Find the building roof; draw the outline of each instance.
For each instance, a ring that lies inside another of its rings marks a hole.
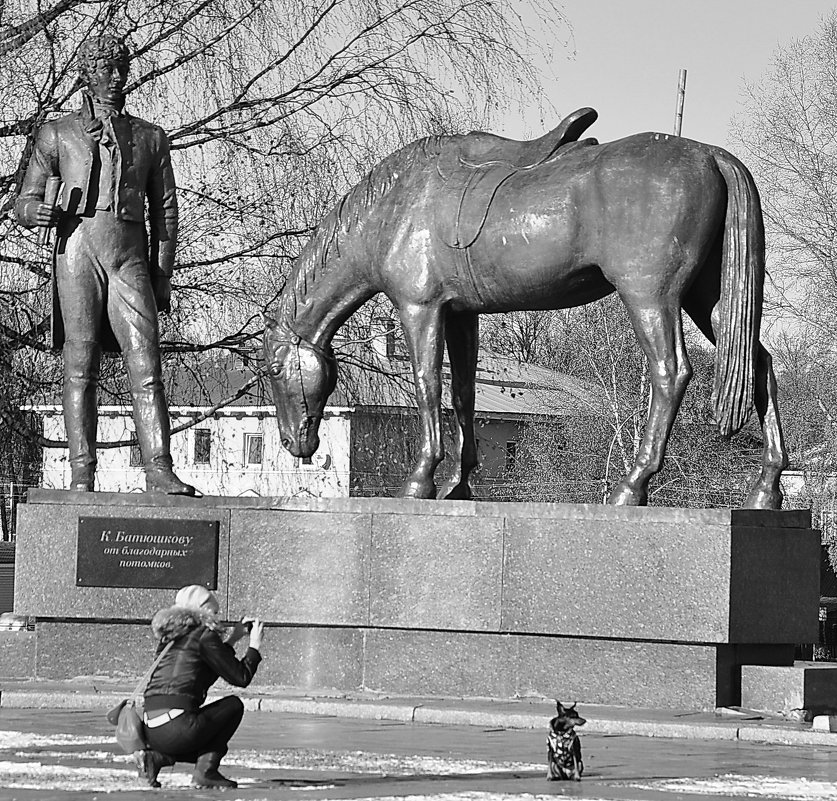
[[[602,407],[601,395],[595,387],[565,374],[483,351],[479,355],[476,380],[475,407],[477,415],[516,417],[536,415],[567,416],[586,415]],[[412,408],[416,406],[411,364],[405,357],[372,354],[372,370],[359,367],[356,359],[348,358],[340,365],[341,379],[331,400],[331,404],[379,407]],[[451,373],[449,364],[446,360],[443,365],[443,406],[452,409],[450,383]]]

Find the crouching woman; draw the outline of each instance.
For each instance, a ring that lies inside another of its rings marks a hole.
[[[225,630],[218,618],[219,604],[212,592],[199,585],[190,585],[177,592],[174,606],[158,610],[152,621],[152,631],[158,641],[157,654],[172,643],[152,674],[144,692],[144,720],[146,737],[149,747],[137,761],[141,776],[151,787],[160,787],[157,777],[160,769],[178,762],[195,763],[193,786],[200,788],[235,788],[237,783],[222,776],[218,769],[221,760],[228,751],[228,743],[240,724],[244,710],[242,701],[237,696],[228,696],[204,706],[208,690],[219,677],[234,686],[245,687],[249,685],[261,660],[260,650],[264,625],[257,619],[245,618],[231,629],[224,639]],[[249,647],[241,660],[236,657],[233,645],[249,633]]]

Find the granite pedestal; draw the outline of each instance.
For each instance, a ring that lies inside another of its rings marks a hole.
[[[76,586],[79,517],[218,520],[218,594],[226,619],[256,613],[269,622],[258,682],[307,689],[492,697],[535,694],[591,703],[700,708],[741,703],[741,665],[792,665],[795,644],[817,639],[820,543],[807,512],[630,508],[584,505],[415,501],[394,499],[172,498],[164,496],[36,491],[19,507],[15,612],[37,618],[36,675],[49,680],[88,675],[139,676],[150,661],[151,641],[147,623],[156,608],[172,603],[173,590]]]
[[[809,718],[816,715],[837,715],[837,664],[830,662],[805,662],[801,661],[789,666],[746,665],[742,667],[742,705],[754,710],[763,711],[769,714],[789,715],[802,712]]]

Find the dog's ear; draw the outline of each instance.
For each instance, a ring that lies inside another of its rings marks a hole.
[[[560,701],[556,700],[556,707],[558,715],[563,715],[566,713],[566,709],[565,709]]]
[[[567,709],[568,712],[571,711],[575,710],[577,705],[577,702],[575,702],[569,707]]]

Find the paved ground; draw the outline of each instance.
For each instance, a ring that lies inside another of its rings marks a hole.
[[[16,709],[0,707],[0,799],[97,799],[116,792],[138,799],[220,798],[247,801],[295,799],[388,799],[456,801],[536,801],[561,795],[588,800],[751,798],[796,801],[837,801],[837,747],[817,745],[794,746],[745,742],[739,739],[698,740],[592,733],[582,736],[586,774],[581,784],[545,781],[545,730],[431,724],[266,712],[248,712],[226,761],[226,773],[241,782],[238,790],[212,792],[188,789],[190,767],[182,764],[161,773],[162,790],[142,790],[127,757],[118,752],[101,710]]]
[[[509,728],[542,730],[555,708],[555,701],[535,698],[508,700],[425,697],[394,697],[368,692],[348,694],[313,694],[288,688],[232,689],[221,686],[220,693],[234,692],[243,698],[246,710],[287,714],[301,714],[451,725],[472,725],[487,728]],[[813,730],[811,724],[769,716],[725,710],[725,714],[690,710],[650,709],[583,704],[587,733],[677,738],[741,740],[753,742],[837,747],[837,733]],[[105,711],[132,692],[134,685],[87,677],[65,681],[19,680],[0,679],[0,709],[57,708]]]

